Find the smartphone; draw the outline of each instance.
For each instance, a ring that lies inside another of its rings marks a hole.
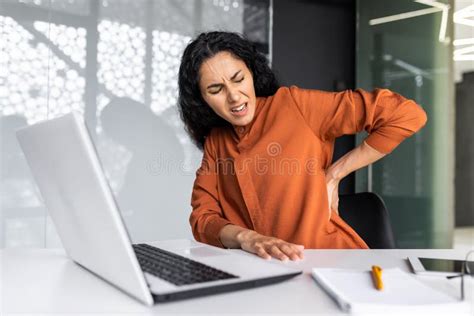
[[[457,275],[461,274],[464,260],[441,259],[435,258],[411,257],[408,257],[408,260],[412,266],[413,270],[416,274],[425,274],[450,276]],[[468,263],[471,275],[472,276],[474,272],[474,261],[469,261]]]

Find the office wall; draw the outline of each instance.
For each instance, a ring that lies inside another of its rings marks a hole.
[[[474,193],[474,133],[472,129],[472,120],[474,117],[474,71],[464,73],[460,82],[456,83],[456,172],[455,183],[456,187],[455,196],[456,216],[455,218],[456,226],[474,226]]]
[[[192,237],[188,221],[192,183],[202,155],[191,143],[184,130],[176,110],[177,90],[177,72],[182,51],[191,38],[201,31],[215,29],[243,32],[264,51],[269,52],[269,1],[215,0],[25,0],[1,0],[0,5],[0,126],[1,130],[0,219],[0,247],[61,247],[60,242],[42,201],[14,135],[14,131],[23,126],[59,116],[74,110],[84,115],[120,210],[134,242],[161,239]]]
[[[272,66],[283,85],[296,85],[302,88],[336,91],[354,88],[355,70],[355,36],[356,32],[355,13],[355,0],[338,0],[334,1],[320,0],[276,0],[273,6],[273,53]],[[332,160],[336,160],[347,152],[354,148],[355,138],[352,134],[337,139]],[[340,194],[354,193],[355,187],[355,177],[353,173],[342,181],[339,188]]]

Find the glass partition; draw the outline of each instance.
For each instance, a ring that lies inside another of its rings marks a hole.
[[[385,202],[390,214],[398,247],[403,248],[451,248],[454,218],[454,112],[452,46],[453,33],[452,24],[453,1],[421,1],[402,0],[398,1],[358,0],[357,11],[356,86],[371,90],[377,87],[390,89],[414,100],[424,108],[428,116],[428,122],[424,129],[403,143],[391,154],[378,162],[356,174],[356,191],[372,191],[378,193]],[[366,136],[358,136],[358,142],[362,141]]]

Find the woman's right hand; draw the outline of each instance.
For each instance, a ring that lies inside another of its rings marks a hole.
[[[277,238],[262,235],[252,230],[243,230],[237,234],[237,239],[240,243],[240,247],[247,252],[253,253],[267,260],[273,257],[283,261],[303,259],[303,254],[304,246],[293,244]]]

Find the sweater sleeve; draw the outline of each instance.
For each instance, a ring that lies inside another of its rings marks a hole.
[[[364,141],[369,145],[382,153],[388,154],[405,139],[415,133],[426,124],[427,116],[423,109],[413,101],[409,100],[398,94],[386,89],[376,89],[372,92],[368,92],[361,89],[338,92],[328,92],[316,90],[307,90],[292,86],[289,90],[296,105],[304,118],[315,134],[323,140],[331,140],[342,135],[359,133],[364,130],[370,135]]]
[[[190,218],[190,222],[193,234],[196,240],[205,243],[219,247],[223,247],[219,237],[220,230],[226,225],[231,223],[224,217],[218,198],[217,183],[217,167],[214,152],[210,135],[206,140],[204,147],[204,153],[201,165],[196,173],[196,177],[193,188],[191,201],[192,211]]]

